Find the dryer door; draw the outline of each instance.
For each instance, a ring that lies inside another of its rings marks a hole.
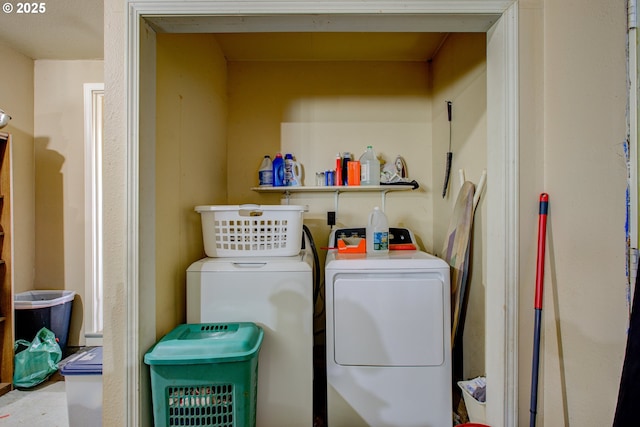
[[[444,283],[441,274],[435,272],[383,274],[379,273],[374,274],[366,273],[341,273],[334,276],[333,287],[334,321],[334,354],[336,363],[342,365],[369,366],[437,366],[444,363],[445,325],[444,316],[445,312]]]

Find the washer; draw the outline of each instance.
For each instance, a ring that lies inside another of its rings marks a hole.
[[[383,426],[388,427],[439,427],[452,425],[452,379],[451,366],[449,264],[435,256],[416,250],[404,250],[390,251],[388,255],[344,254],[330,249],[325,265],[327,380],[327,410],[329,427]],[[390,244],[414,242],[412,233],[405,229],[390,229]],[[330,245],[335,247],[335,236],[356,234],[364,236],[364,229],[335,230],[330,238]]]
[[[259,356],[257,404],[257,427],[313,426],[313,346],[312,257],[303,252],[294,257],[206,258],[192,264],[187,271],[187,323],[200,323],[248,321],[258,323],[264,330],[265,336]]]

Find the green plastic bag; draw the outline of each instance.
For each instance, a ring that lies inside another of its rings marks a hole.
[[[43,327],[36,335],[33,341],[29,342],[25,340],[16,340],[14,347],[14,369],[13,382],[16,387],[23,388],[31,388],[41,383],[58,370],[58,364],[62,357],[62,352],[53,332]],[[22,346],[23,350],[19,350]]]

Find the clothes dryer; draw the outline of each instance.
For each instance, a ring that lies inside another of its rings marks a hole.
[[[328,423],[329,427],[439,427],[452,425],[450,315],[449,264],[435,256],[416,250],[391,250],[388,255],[343,254],[331,249],[327,256],[325,267],[327,387],[327,403]],[[407,230],[391,228],[390,243],[413,243],[413,235]],[[330,238],[330,245],[336,247],[335,235],[353,235],[354,229],[335,231]],[[356,233],[364,236],[364,229],[356,229]]]
[[[305,251],[299,255],[290,257],[206,258],[193,263],[187,270],[187,323],[198,323],[248,321],[257,323],[263,328],[265,335],[259,357],[257,404],[257,427],[296,427],[313,425],[313,343],[312,258]]]

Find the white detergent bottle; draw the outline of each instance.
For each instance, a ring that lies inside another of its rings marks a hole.
[[[381,255],[388,254],[389,250],[389,229],[387,217],[379,207],[375,207],[369,216],[368,224],[366,230],[366,251],[368,255]]]
[[[359,159],[361,167],[361,176],[360,185],[365,186],[369,186],[380,185],[380,163],[375,152],[371,146],[367,146],[366,150]]]
[[[269,155],[265,155],[261,164],[258,172],[259,180],[259,186],[274,186],[273,173],[273,166],[272,161]]]

